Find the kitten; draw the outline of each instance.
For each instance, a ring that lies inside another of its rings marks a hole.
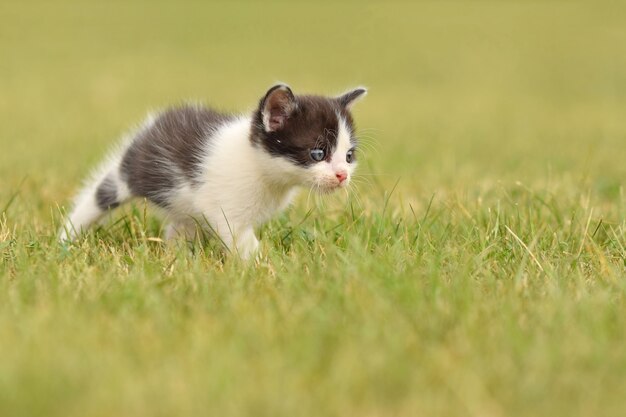
[[[169,223],[166,229],[166,239],[181,235],[191,238],[195,237],[196,225],[206,223],[228,248],[243,258],[248,258],[256,252],[259,244],[252,228],[271,218],[274,214],[287,207],[300,187],[311,187],[323,193],[346,187],[356,166],[354,125],[350,110],[352,104],[367,92],[362,87],[333,98],[309,95],[294,95],[288,85],[278,84],[269,89],[253,114],[240,116],[220,113],[209,108],[188,105],[170,109],[149,118],[120,151],[114,153],[77,197],[73,209],[60,233],[60,241],[73,239],[107,212],[134,197],[144,198],[163,210]]]

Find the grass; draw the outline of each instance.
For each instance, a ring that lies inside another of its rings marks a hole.
[[[0,3],[0,300],[0,416],[169,416],[173,415],[336,416],[622,416],[626,410],[626,141],[626,8],[619,3],[551,2],[280,3],[30,2]],[[261,229],[261,260],[250,265],[220,256],[214,244],[169,247],[160,241],[160,222],[141,201],[114,214],[108,222],[68,248],[57,244],[54,237],[62,212],[81,181],[114,140],[149,109],[196,97],[234,111],[250,108],[274,80],[288,81],[296,91],[335,92],[364,83],[371,94],[354,109],[363,141],[356,193],[325,198],[301,197],[292,209]]]

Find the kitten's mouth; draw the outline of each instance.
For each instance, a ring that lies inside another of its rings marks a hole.
[[[313,187],[317,190],[318,194],[325,195],[330,194],[345,187],[347,185],[344,181],[343,183],[329,184],[318,184]]]
[[[324,195],[330,194],[336,191],[339,187],[337,186],[335,187],[318,187],[317,191],[318,191],[319,194]]]

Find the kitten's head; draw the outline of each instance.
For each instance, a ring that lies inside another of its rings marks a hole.
[[[307,95],[294,95],[288,85],[280,84],[270,88],[260,102],[255,114],[251,137],[252,142],[273,156],[281,159],[280,165],[286,167],[284,175],[289,175],[299,184],[311,186],[322,192],[329,192],[348,185],[356,164],[356,150],[357,142],[354,132],[354,125],[350,110],[355,101],[366,94],[366,88],[357,88],[337,97],[327,97]]]

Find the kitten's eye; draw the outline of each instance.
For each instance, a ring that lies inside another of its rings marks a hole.
[[[347,163],[351,163],[354,159],[354,151],[355,150],[351,149],[347,152],[346,157],[346,161]]]
[[[313,160],[318,161],[318,162],[323,160],[325,157],[325,151],[322,149],[313,149],[310,151],[310,155]]]

